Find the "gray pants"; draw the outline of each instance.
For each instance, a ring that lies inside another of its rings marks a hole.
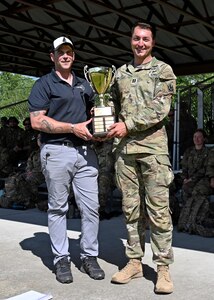
[[[60,145],[44,144],[41,148],[41,157],[42,171],[45,177],[48,191],[48,225],[51,242],[52,251],[54,255],[54,264],[62,258],[66,256],[69,257],[69,246],[67,234],[67,223],[66,214],[68,210],[68,198],[71,186],[72,186],[76,202],[80,211],[81,217],[81,238],[80,245],[81,251],[80,255],[81,259],[87,256],[98,256],[98,235],[99,217],[98,210],[99,206],[98,201],[98,185],[97,181],[98,173],[98,164],[95,152],[88,146],[71,147]]]

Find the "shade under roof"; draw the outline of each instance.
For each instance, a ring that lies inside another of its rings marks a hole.
[[[0,30],[0,71],[5,71],[38,77],[50,71],[52,64],[49,58],[48,51],[53,40],[62,35],[70,36],[75,45],[76,57],[74,68],[77,72],[82,72],[84,65],[91,67],[101,65],[109,66],[113,65],[120,66],[132,58],[132,53],[130,49],[130,29],[132,24],[138,20],[142,20],[156,25],[157,29],[156,45],[153,54],[158,58],[170,64],[173,68],[176,75],[186,75],[190,74],[214,72],[214,0],[154,0],[150,1],[136,0],[81,0],[75,1],[49,0],[45,1],[41,0],[0,0],[0,15],[1,19]]]

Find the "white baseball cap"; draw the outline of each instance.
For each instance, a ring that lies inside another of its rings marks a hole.
[[[57,50],[61,45],[66,44],[70,45],[72,49],[73,47],[74,49],[74,46],[71,40],[66,37],[62,36],[63,37],[60,37],[56,39],[53,41],[52,50],[53,51]]]

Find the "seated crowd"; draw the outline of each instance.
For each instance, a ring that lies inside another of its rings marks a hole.
[[[18,126],[19,122],[14,116],[9,118],[1,117],[0,140],[0,157],[1,171],[0,176],[4,182],[4,193],[0,198],[0,207],[22,209],[31,208],[36,206],[39,210],[47,211],[48,207],[47,200],[47,191],[44,177],[41,171],[39,139],[39,133],[32,129],[30,121],[30,118],[26,118],[23,122],[24,129]],[[94,148],[97,153],[100,169],[98,182],[99,186],[100,214],[100,219],[108,219],[121,213],[121,210],[113,210],[109,212],[106,208],[108,197],[115,186],[113,178],[113,171],[112,144],[111,140],[104,142],[94,143]],[[80,217],[78,209],[73,196],[73,192],[71,190],[68,202],[69,200],[69,210],[67,214],[68,218],[75,217]]]
[[[22,208],[27,208],[36,207],[38,200],[38,186],[44,181],[44,177],[41,171],[39,140],[39,133],[32,129],[30,119],[29,117],[25,118],[23,122],[24,129],[20,127],[17,118],[12,116],[7,119],[4,116],[1,120],[0,139],[0,164],[1,168],[0,175],[2,184],[4,188],[4,192],[0,199],[0,206],[6,208],[13,208],[17,207]]]

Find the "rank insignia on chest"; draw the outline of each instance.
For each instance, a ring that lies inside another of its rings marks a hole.
[[[131,86],[136,86],[138,81],[138,79],[137,78],[133,78],[131,81]]]

